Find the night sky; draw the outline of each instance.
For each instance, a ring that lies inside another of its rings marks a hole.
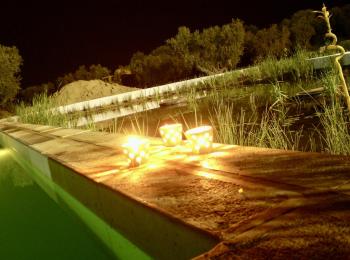
[[[276,1],[250,0],[236,1],[232,0],[172,1],[168,0],[158,1],[145,1],[117,0],[108,2],[104,1],[46,1],[42,3],[36,1],[8,1],[1,4],[0,15],[0,44],[10,46],[17,46],[24,61],[22,69],[22,87],[54,80],[65,73],[72,72],[80,65],[101,64],[114,70],[119,65],[126,65],[135,51],[148,52],[164,43],[165,40],[175,35],[178,27],[183,25],[188,26],[191,30],[229,23],[232,18],[239,18],[247,24],[253,24],[261,27],[280,22],[284,18],[290,16],[297,10],[310,8],[319,10],[324,2],[330,7],[350,3],[350,0],[284,0]]]

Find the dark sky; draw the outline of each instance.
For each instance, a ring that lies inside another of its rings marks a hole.
[[[254,24],[260,27],[279,22],[284,18],[301,9],[321,9],[323,1],[330,7],[350,3],[350,0],[274,0],[245,0],[237,1],[231,0],[173,1],[169,0],[155,1],[148,0],[140,1],[125,0],[121,1],[117,0],[108,2],[102,0],[96,1],[46,1],[42,3],[37,1],[5,0],[0,9],[0,44],[9,46],[13,45],[17,46],[24,61],[22,69],[22,87],[54,80],[65,73],[72,72],[80,65],[100,64],[114,69],[121,65],[126,65],[135,51],[139,50],[147,53],[163,43],[167,39],[175,35],[179,26],[186,25],[192,30],[228,23],[234,18],[239,18],[248,24]]]

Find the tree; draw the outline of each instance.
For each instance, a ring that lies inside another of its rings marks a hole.
[[[257,56],[255,56],[254,61],[271,56],[278,58],[280,58],[286,54],[291,45],[290,38],[290,33],[289,29],[285,26],[278,27],[275,23],[268,28],[265,28],[258,31],[254,34],[250,32],[249,44],[250,44],[249,48],[251,48],[250,52]]]
[[[304,49],[311,49],[312,45],[311,46],[311,41],[312,37],[316,34],[316,30],[315,27],[317,22],[315,14],[310,10],[302,10],[293,14],[292,18],[291,16],[289,27],[291,32],[292,40],[292,42],[295,47],[300,47]]]
[[[254,48],[255,44],[255,35],[258,31],[259,30],[256,26],[252,25],[245,25],[244,48],[244,51],[240,61],[240,65],[243,66],[247,66],[253,63],[257,56],[256,49]]]
[[[168,45],[163,45],[154,50],[148,55],[138,52],[134,54],[129,65],[132,73],[136,75],[136,77],[139,86],[144,87],[160,84],[166,83],[183,79],[191,75],[192,67],[188,64],[180,57],[176,56],[174,50]]]
[[[89,76],[88,74],[89,79],[101,79],[110,75],[111,73],[111,71],[106,67],[104,67],[99,64],[96,65],[94,64],[89,67]]]
[[[134,53],[130,61],[130,68],[131,72],[135,74],[136,80],[137,81],[139,86],[144,86],[146,81],[144,78],[145,64],[146,55],[143,53],[139,51],[135,52],[137,53]]]
[[[76,71],[75,71],[73,75],[75,81],[76,80],[89,80],[90,78],[90,74],[85,65],[81,65],[81,67],[80,65]]]
[[[176,36],[166,41],[166,42],[175,52],[179,56],[183,59],[185,64],[189,67],[194,67],[206,74],[217,71],[233,69],[238,63],[243,52],[244,34],[245,32],[242,21],[238,20],[234,20],[229,24],[223,25],[222,27],[216,26],[205,29],[201,32],[195,30],[192,34],[187,27],[180,27]]]
[[[58,90],[62,87],[74,81],[75,81],[74,75],[72,73],[68,73],[61,77],[58,77],[56,81],[57,89]]]
[[[0,45],[0,105],[4,105],[9,102],[13,100],[17,94],[20,88],[20,78],[18,74],[20,73],[20,67],[22,64],[22,58],[19,53],[18,49],[15,46],[11,47]]]
[[[109,76],[111,72],[110,71],[109,69],[98,64],[97,65],[93,64],[87,69],[85,65],[83,65],[79,66],[77,70],[73,73],[68,73],[61,77],[58,77],[56,85],[59,86],[57,90],[65,85],[78,80],[88,80],[101,79],[104,77]]]
[[[177,58],[181,59],[185,67],[189,69],[190,71],[194,71],[194,68],[198,67],[198,60],[200,56],[201,43],[200,34],[198,30],[191,33],[190,29],[184,26],[178,28],[178,32],[175,37],[166,40],[166,45],[170,47],[174,54]]]

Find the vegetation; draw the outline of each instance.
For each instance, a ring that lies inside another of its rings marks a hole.
[[[344,112],[343,108],[338,105],[340,104],[336,104],[333,106],[325,106],[323,113],[319,114],[321,123],[325,133],[318,132],[325,142],[325,151],[329,153],[335,154],[346,155],[350,155],[350,119],[347,113]]]
[[[177,35],[147,55],[140,52],[134,54],[128,67],[121,67],[115,72],[114,79],[120,81],[120,74],[126,72],[135,74],[137,82],[142,86],[149,86],[182,79],[187,77],[234,69],[240,62],[241,57],[255,66],[241,71],[226,72],[225,75],[195,86],[188,86],[171,95],[185,96],[188,102],[188,107],[194,117],[188,121],[188,114],[167,115],[175,120],[180,120],[188,127],[193,127],[193,120],[197,125],[204,121],[213,124],[216,141],[223,143],[296,150],[317,151],[339,154],[350,154],[349,115],[343,108],[343,100],[338,87],[341,82],[336,71],[332,70],[322,75],[316,75],[311,65],[305,60],[315,54],[311,51],[320,44],[317,32],[325,30],[325,26],[317,20],[311,12],[303,10],[296,13],[288,20],[261,29],[245,25],[240,20],[233,20],[230,24],[192,31],[186,27],[180,27]],[[62,115],[54,111],[55,104],[45,94],[34,97],[31,108],[22,104],[16,109],[23,122],[71,127],[77,125],[77,117],[83,115]],[[299,123],[297,114],[304,114],[307,104],[303,101],[294,108],[291,104],[287,93],[291,88],[291,94],[297,88],[302,91],[313,86],[323,86],[325,90],[322,102],[311,100],[317,113],[312,117],[313,127]],[[138,115],[114,121],[108,131],[148,134],[158,133],[150,125],[154,118],[150,118],[146,112]],[[109,70],[99,65],[93,65],[88,68],[81,66],[74,72],[58,79],[63,84],[74,80],[83,79],[103,78],[110,74]],[[246,97],[240,98],[240,87],[247,83],[258,84],[265,83],[267,87],[259,87],[262,92],[258,94],[256,88],[251,92],[248,102]],[[335,25],[348,16],[341,9],[335,9]],[[51,91],[58,86],[48,83],[39,87],[43,91]],[[340,39],[350,36],[350,32],[344,27]],[[168,98],[167,94],[157,95],[156,100]],[[94,112],[86,110],[85,117]],[[32,92],[28,88],[27,98]],[[131,104],[132,100],[127,100],[125,104]],[[136,102],[146,102],[142,98]],[[115,104],[116,108],[123,104]],[[160,121],[156,121],[156,129]],[[246,52],[242,57],[244,47]],[[96,127],[92,123],[89,127]]]
[[[128,66],[131,72],[136,78],[137,86],[144,87],[166,83],[200,75],[208,75],[214,72],[231,70],[237,66],[248,66],[260,63],[267,58],[279,60],[288,57],[300,49],[311,51],[317,50],[324,44],[323,33],[326,29],[325,24],[313,14],[311,10],[300,10],[290,17],[285,19],[279,24],[273,24],[266,28],[258,28],[252,25],[244,25],[242,21],[236,20],[221,27],[215,26],[191,32],[189,28],[183,26],[178,29],[178,34],[167,40],[165,44],[157,48],[148,55],[140,52],[135,53]],[[349,14],[345,12],[350,9],[350,4],[340,8],[333,8],[332,26],[340,29],[339,40],[345,40],[350,38]]]
[[[250,64],[255,62],[261,61],[269,57],[280,58],[288,56],[291,45],[290,34],[290,30],[284,25],[280,26],[273,24],[268,28],[264,28],[259,30],[255,27],[248,27],[245,38],[245,55],[246,63]]]
[[[46,93],[44,93],[34,96],[32,106],[28,106],[22,103],[16,107],[16,113],[19,117],[20,122],[27,123],[45,125],[67,127],[72,127],[76,126],[76,122],[70,115],[66,114],[62,114],[55,111],[54,108],[57,106],[51,97],[47,97]]]
[[[79,66],[79,67],[75,72],[66,74],[62,77],[57,78],[57,84],[62,86],[77,80],[85,80],[102,79],[110,75],[112,73],[109,69],[98,64],[97,65],[93,64],[88,68],[84,65]]]
[[[9,47],[0,45],[0,106],[3,106],[12,101],[13,101],[18,92],[20,88],[20,76],[19,78],[20,67],[22,64],[22,59],[17,48],[15,47]]]
[[[243,24],[240,20],[232,20],[232,22],[221,27],[217,26],[206,28],[200,33],[198,30],[191,33],[187,27],[180,27],[177,35],[173,38],[167,40],[167,44],[186,62],[193,66],[198,70],[206,74],[217,71],[234,69],[238,63],[243,52],[244,34],[245,32]]]
[[[229,70],[235,68],[238,63],[243,52],[244,34],[243,22],[234,19],[230,24],[223,25],[222,27],[216,26],[205,29],[201,32],[197,30],[192,33],[188,27],[180,27],[176,36],[167,40],[165,45],[161,46],[153,51],[148,55],[138,52],[134,54],[129,65],[131,72],[135,74],[139,86],[143,87],[175,81],[198,74],[207,74],[224,70]]]
[[[210,123],[214,127],[215,141],[223,143],[294,150],[315,151],[321,151],[337,154],[349,154],[350,141],[348,117],[342,110],[338,102],[340,93],[338,89],[339,79],[335,71],[331,71],[321,76],[321,79],[315,78],[308,72],[310,68],[306,66],[304,71],[299,71],[294,75],[310,75],[309,79],[302,76],[302,80],[298,79],[291,85],[272,80],[269,84],[259,87],[260,91],[256,87],[245,89],[239,89],[240,77],[238,72],[227,73],[224,77],[218,78],[196,86],[187,86],[172,95],[185,96],[189,103],[187,107],[192,113],[173,113],[166,115],[176,121],[181,121],[188,129],[204,122]],[[312,118],[315,127],[309,128],[298,125],[298,120],[290,110],[286,92],[289,88],[294,91],[322,85],[326,88],[325,94],[329,101],[318,108],[317,117]],[[51,99],[43,95],[34,98],[33,107],[28,107],[22,104],[17,109],[17,113],[23,122],[54,125],[66,127],[76,127],[78,117],[83,115],[89,117],[94,111],[87,110],[85,114],[78,114],[62,115],[52,110],[55,106]],[[148,112],[124,118],[117,119],[105,130],[113,132],[126,133],[134,133],[155,136],[161,120]],[[245,77],[255,77],[259,75],[268,75],[272,78],[278,78],[286,72],[286,68],[295,68],[290,64],[299,64],[298,58],[303,57],[301,52],[297,52],[294,56],[294,61],[289,58],[262,63],[266,68],[253,69],[245,71]],[[160,100],[170,96],[166,93],[157,95],[156,99]],[[197,99],[206,92],[204,99]],[[247,89],[251,93],[247,101]],[[144,99],[136,101],[143,103],[148,100]],[[96,127],[93,123],[86,127]],[[125,105],[132,104],[130,99]],[[117,109],[123,104],[116,104]]]
[[[278,24],[273,24],[264,28],[259,28],[253,25],[248,25],[239,20],[233,20],[229,23],[221,26],[215,26],[194,30],[184,26],[180,27],[177,34],[166,40],[164,44],[156,48],[148,54],[137,52],[133,55],[128,65],[119,67],[114,71],[100,65],[81,66],[75,71],[58,77],[55,81],[33,86],[25,86],[18,96],[21,101],[30,103],[34,95],[46,92],[50,95],[72,81],[81,80],[102,79],[115,82],[129,86],[146,87],[177,81],[203,75],[207,75],[217,72],[229,71],[237,67],[242,67],[260,64],[267,59],[273,61],[290,57],[296,50],[301,49],[308,51],[315,51],[325,44],[323,35],[326,29],[325,23],[309,10],[300,10],[290,17],[285,19]],[[340,7],[335,7],[330,10],[332,15],[331,25],[337,33],[339,41],[344,44],[345,49],[349,49],[348,39],[350,39],[350,4]]]
[[[191,76],[192,69],[190,65],[185,62],[185,61],[175,54],[174,50],[167,46],[161,46],[153,51],[148,55],[143,54],[142,52],[138,52],[134,54],[131,60],[130,65],[130,69],[132,73],[136,75],[137,86],[141,86],[142,87],[156,85],[166,83],[173,81],[177,81]]]

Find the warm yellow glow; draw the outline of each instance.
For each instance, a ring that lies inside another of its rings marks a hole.
[[[118,169],[115,169],[111,170],[95,174],[91,175],[89,175],[89,177],[96,178],[103,177],[105,176],[119,173],[119,170]]]
[[[10,150],[8,149],[0,149],[0,157],[2,157],[8,155],[10,152]]]
[[[134,167],[132,166],[137,166],[141,164],[147,160],[149,156],[149,144],[147,140],[141,139],[137,137],[130,137],[127,143],[123,145],[123,150],[124,152],[127,156],[129,160],[129,166]]]
[[[169,124],[162,126],[159,128],[160,134],[162,138],[164,145],[169,146],[175,146],[180,144],[182,140],[182,124]]]
[[[200,165],[205,168],[210,169],[216,166],[216,163],[212,161],[210,161],[204,160],[206,161],[202,161],[201,160]]]
[[[187,131],[185,133],[186,138],[188,139],[193,153],[199,154],[200,153],[206,153],[211,151],[212,150],[213,140],[213,131],[211,126],[202,126],[200,127],[194,128]]]
[[[198,172],[197,174],[200,176],[207,177],[205,178],[211,179],[215,179],[215,175],[211,173],[205,172]]]

